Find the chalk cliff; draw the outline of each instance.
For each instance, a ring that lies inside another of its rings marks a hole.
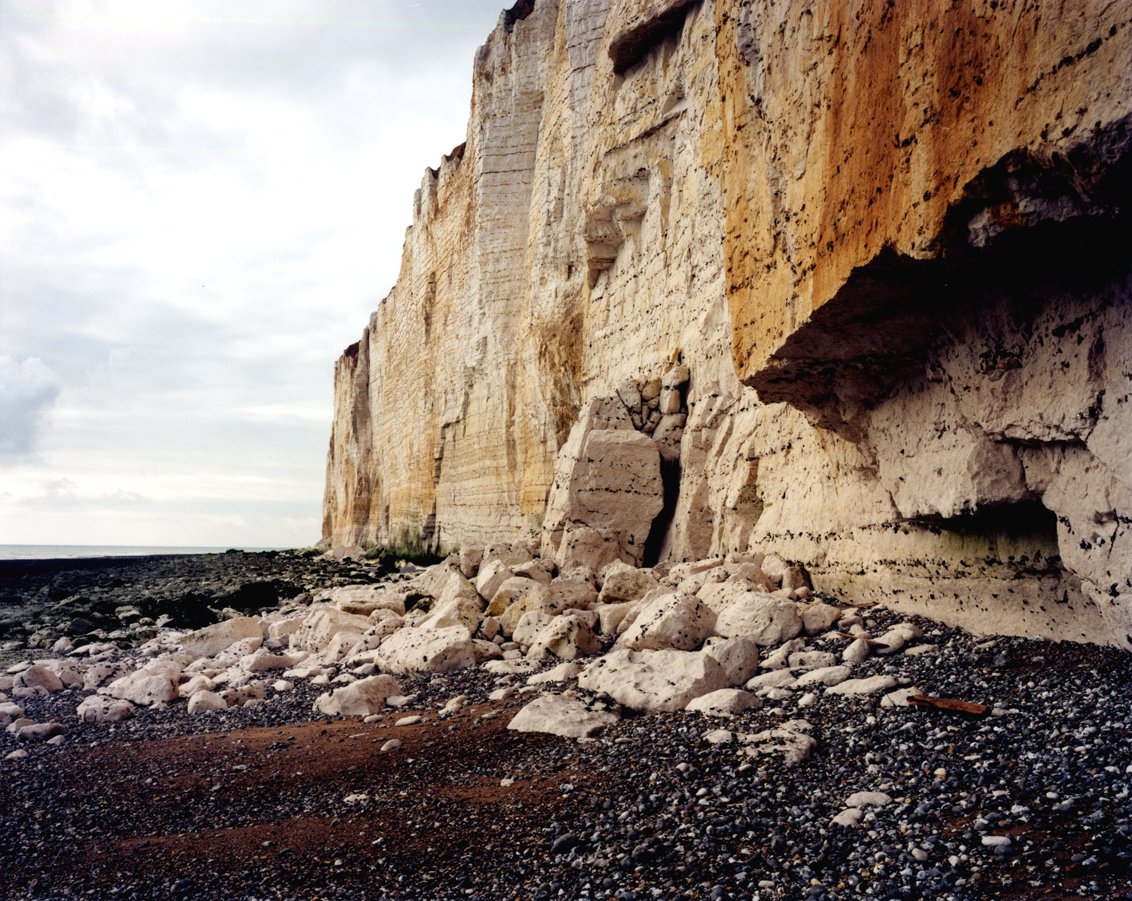
[[[1132,0],[1104,4],[1007,0],[813,2],[805,0],[524,0],[505,13],[477,56],[467,141],[426,172],[413,206],[399,280],[338,364],[322,535],[332,546],[420,537],[445,544],[535,537],[559,564],[693,559],[735,550],[768,549],[806,565],[815,587],[974,628],[1132,645]]]

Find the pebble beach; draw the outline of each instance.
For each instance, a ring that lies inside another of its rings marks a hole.
[[[141,665],[163,637],[197,627],[193,606],[256,615],[309,603],[313,593],[338,585],[400,585],[409,575],[362,563],[288,554],[231,554],[8,569],[2,574],[4,694],[28,724],[53,726],[41,735],[0,729],[0,898],[645,899],[1132,899],[1132,656],[1116,649],[1002,636],[974,636],[941,624],[831,597],[874,635],[906,627],[914,637],[894,653],[875,654],[853,665],[854,681],[877,680],[878,691],[844,694],[805,676],[824,655],[842,655],[848,639],[836,629],[794,639],[797,666],[763,667],[747,686],[759,704],[729,715],[713,710],[641,713],[582,686],[552,659],[526,672],[499,673],[478,665],[443,674],[397,675],[400,694],[370,716],[327,715],[314,708],[339,674],[272,682],[254,703],[189,714],[185,699],[135,708],[119,722],[83,722],[75,711],[98,690],[77,685],[21,698],[8,698],[19,675],[44,659]],[[592,711],[615,713],[605,727],[582,739],[507,729],[517,714],[541,696],[567,694]],[[102,627],[100,635],[65,634],[76,618]],[[912,695],[953,702],[950,706],[909,704]]]

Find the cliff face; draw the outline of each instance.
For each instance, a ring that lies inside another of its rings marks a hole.
[[[815,3],[798,0],[534,0],[508,11],[477,56],[467,143],[424,174],[396,286],[337,365],[323,536],[336,546],[417,536],[448,543],[537,536],[564,562],[609,531],[565,538],[584,515],[557,495],[578,481],[578,466],[604,467],[586,447],[657,448],[657,471],[619,485],[654,520],[615,553],[646,563],[762,547],[807,564],[817,589],[841,591],[972,627],[1132,645],[1132,327],[1130,323],[1132,165],[1132,3],[928,2]],[[597,422],[592,402],[625,404]],[[609,470],[644,472],[618,455]]]

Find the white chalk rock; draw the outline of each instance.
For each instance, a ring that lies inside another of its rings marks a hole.
[[[562,570],[581,562],[596,570],[617,559],[634,564],[640,562],[652,521],[664,506],[659,451],[649,436],[635,430],[619,398],[594,398],[588,400],[556,458],[554,478],[544,517],[542,535],[543,558],[553,559]]]
[[[253,702],[262,701],[266,696],[266,688],[265,683],[257,681],[222,690],[219,695],[229,707],[246,706]]]
[[[24,740],[46,740],[62,734],[65,730],[65,726],[60,723],[46,723],[34,724],[21,727],[16,733],[17,737]]]
[[[491,641],[480,639],[473,639],[473,650],[476,664],[481,664],[491,660],[499,659],[503,653],[497,644]]]
[[[552,618],[570,608],[584,608],[597,596],[593,587],[584,582],[559,579],[549,585],[534,584],[529,590],[499,613],[499,623],[505,635],[513,636],[519,623],[527,613],[534,611],[543,613]]]
[[[13,703],[9,702],[4,702],[0,704],[0,727],[6,727],[14,721],[24,717],[24,709]]]
[[[756,709],[762,707],[762,701],[749,692],[739,689],[727,688],[718,690],[696,698],[689,702],[685,709],[690,712],[699,712],[707,715],[718,716],[731,716],[749,709]]]
[[[379,609],[387,610],[402,617],[405,612],[404,595],[401,591],[378,585],[365,585],[363,586],[348,586],[332,589],[328,593],[327,600],[338,609],[346,613],[369,616]]]
[[[515,573],[501,560],[497,558],[481,567],[475,581],[475,590],[480,596],[493,599],[503,584],[515,577]]]
[[[801,688],[816,685],[835,686],[846,681],[851,673],[850,667],[841,665],[834,665],[811,670],[798,677],[794,687]]]
[[[262,648],[249,656],[241,659],[240,666],[250,673],[257,673],[280,669],[288,669],[295,666],[308,656],[304,651],[293,654],[273,654]]]
[[[514,603],[523,597],[537,585],[549,585],[549,582],[536,581],[526,577],[515,576],[504,581],[493,595],[487,608],[486,612],[489,617],[499,617]]]
[[[601,642],[594,634],[586,619],[570,612],[553,618],[538,634],[537,638],[530,646],[527,653],[529,658],[540,661],[550,657],[568,661],[594,654],[601,650]]]
[[[91,665],[84,674],[82,689],[87,690],[96,690],[108,683],[127,674],[131,671],[129,666],[124,662],[118,661],[112,662],[106,661]]]
[[[702,650],[711,656],[725,669],[730,687],[740,685],[750,679],[758,670],[760,657],[758,647],[750,640],[743,638],[722,639],[718,637],[708,638]]]
[[[63,684],[64,688],[82,688],[85,672],[90,665],[74,660],[52,659],[54,660],[40,660],[39,663],[55,674]]]
[[[581,671],[581,665],[571,660],[562,663],[546,671],[528,676],[527,685],[535,685],[556,682],[565,682],[576,678]]]
[[[868,641],[860,638],[851,642],[842,653],[842,661],[847,665],[855,665],[860,663],[867,659],[871,652],[871,647]]]
[[[539,669],[540,664],[536,661],[531,660],[525,659],[501,659],[491,660],[481,665],[485,671],[494,675],[522,675],[529,674]]]
[[[833,666],[837,663],[837,657],[834,653],[819,651],[800,651],[789,654],[788,659],[789,669],[806,671]]]
[[[523,649],[530,648],[537,640],[542,631],[554,620],[554,616],[544,611],[532,610],[525,614],[519,621],[514,630],[512,640]]]
[[[297,615],[269,621],[267,626],[268,634],[268,639],[280,640],[291,635],[301,627],[304,617],[303,615]]]
[[[835,816],[830,820],[833,824],[845,827],[854,827],[858,825],[863,815],[863,811],[858,808],[848,808]]]
[[[601,572],[601,590],[597,599],[599,603],[612,603],[638,600],[660,585],[653,572],[633,567],[619,559],[607,565]]]
[[[762,570],[765,577],[774,585],[780,586],[790,566],[781,557],[776,554],[769,554],[764,557],[762,564]]]
[[[142,706],[168,703],[179,696],[178,684],[179,676],[171,676],[166,672],[153,672],[143,669],[117,679],[100,689],[100,693]]]
[[[12,686],[12,697],[16,699],[32,698],[41,695],[46,695],[63,689],[64,685],[60,677],[46,667],[38,664],[29,667],[16,675]]]
[[[549,584],[553,581],[554,573],[554,566],[552,562],[540,559],[536,559],[521,565],[510,567],[515,576],[528,578],[542,584]]]
[[[207,690],[201,690],[193,694],[189,699],[186,712],[193,714],[215,710],[226,710],[228,705],[224,698],[214,692]]]
[[[849,796],[846,800],[846,805],[851,808],[862,808],[870,806],[881,807],[885,806],[893,802],[893,798],[885,792],[859,791]]]
[[[761,661],[760,668],[775,670],[787,669],[789,665],[789,655],[804,647],[804,639],[797,638],[786,642],[768,655]]]
[[[598,628],[601,634],[608,635],[613,635],[617,634],[622,623],[634,606],[634,602],[622,602],[624,603],[602,604],[597,605],[592,609],[598,616]]]
[[[768,754],[781,754],[786,765],[796,765],[809,759],[818,742],[805,732],[809,724],[802,721],[789,721],[778,728],[767,730],[751,735],[744,735],[742,739],[750,745],[745,752],[752,757]]]
[[[377,664],[386,672],[402,675],[417,673],[443,673],[468,667],[475,664],[475,651],[473,642],[466,628],[462,626],[452,626],[443,628],[427,630],[404,628],[385,640],[378,650]]]
[[[773,646],[792,638],[802,631],[802,622],[795,603],[779,596],[755,592],[747,592],[727,605],[717,618],[714,630],[726,638],[746,638],[761,646]]]
[[[342,631],[360,635],[368,630],[372,624],[367,616],[348,613],[332,607],[318,607],[308,612],[298,630],[291,635],[290,648],[309,651],[320,651],[327,647],[334,636]]]
[[[252,638],[262,639],[262,633],[259,621],[252,617],[236,617],[201,629],[182,637],[179,642],[181,649],[195,659],[214,656],[237,642]]]
[[[797,678],[787,669],[780,669],[767,672],[749,679],[744,686],[751,691],[757,691],[761,689],[780,688],[791,688],[796,684]]]
[[[715,625],[715,615],[703,603],[693,596],[677,593],[667,593],[654,598],[639,611],[632,625],[617,641],[616,647],[631,650],[653,650],[672,649],[688,651],[698,648],[711,633]]]
[[[846,695],[857,694],[872,694],[894,688],[897,684],[896,678],[889,675],[879,675],[871,677],[847,680],[827,689],[827,694],[842,694]]]
[[[367,716],[378,712],[384,708],[386,698],[401,695],[401,687],[392,676],[382,674],[359,680],[321,696],[315,701],[313,710],[333,716]]]
[[[542,732],[569,738],[585,738],[618,721],[619,716],[611,711],[590,709],[579,699],[569,694],[556,695],[543,695],[523,707],[507,726],[509,730],[521,732]]]
[[[120,722],[133,716],[134,708],[129,702],[122,700],[117,700],[98,695],[94,695],[85,699],[78,707],[76,713],[80,721],[89,723]]]
[[[681,584],[681,590],[685,590],[685,584],[689,587],[696,586],[695,594],[702,602],[716,613],[721,613],[733,603],[752,593],[761,594],[769,594],[762,579],[752,580],[730,578],[722,581],[715,581],[712,575],[725,575],[722,570],[710,570]],[[702,579],[702,585],[696,585]]]
[[[483,617],[483,606],[478,596],[474,597],[458,597],[436,603],[426,618],[418,624],[417,628],[424,629],[444,628],[457,625],[465,628],[470,636],[474,635],[478,630]]]
[[[706,653],[675,650],[636,651],[621,648],[587,665],[578,678],[579,687],[606,694],[628,707],[649,712],[681,710],[694,698],[728,686],[726,672],[715,659]]]
[[[838,620],[841,615],[842,611],[838,608],[823,602],[816,602],[807,605],[801,610],[804,631],[809,635],[821,633],[831,628]]]

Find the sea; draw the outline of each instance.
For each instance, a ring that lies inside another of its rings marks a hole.
[[[121,546],[81,545],[0,545],[0,560],[86,559],[162,555],[188,555],[221,553],[232,548],[224,547]],[[252,552],[274,550],[286,550],[282,548],[262,548],[243,547],[234,549]]]

